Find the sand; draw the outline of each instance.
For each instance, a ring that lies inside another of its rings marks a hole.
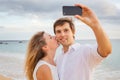
[[[25,80],[23,65],[24,65],[24,60],[22,59],[17,58],[13,56],[5,55],[0,55],[0,80],[19,80],[17,79],[21,80]]]
[[[9,78],[2,75],[0,75],[0,80],[12,80],[12,78]]]

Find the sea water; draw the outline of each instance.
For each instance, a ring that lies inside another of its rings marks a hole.
[[[0,43],[0,74],[10,77],[11,77],[15,80],[25,80],[24,69],[23,70],[24,66],[25,58],[28,42],[29,41],[21,41],[23,42],[17,41],[6,41],[2,43]],[[113,49],[112,48],[112,53],[97,67],[94,72],[94,80],[120,80],[120,58],[119,60],[120,56],[120,39],[113,39],[111,40]],[[76,40],[76,42],[79,42],[81,44],[96,44],[96,41],[94,40]],[[59,48],[57,51],[58,54],[59,50]]]

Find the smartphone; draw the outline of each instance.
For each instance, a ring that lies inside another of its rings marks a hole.
[[[63,6],[63,15],[66,16],[64,15],[68,16],[66,15],[70,16],[68,15],[72,16],[77,15],[82,15],[82,8],[81,7],[73,6]]]

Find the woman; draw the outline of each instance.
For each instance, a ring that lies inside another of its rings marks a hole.
[[[59,80],[58,77],[58,75],[56,67],[54,61],[54,57],[57,47],[59,46],[55,38],[55,37],[52,36],[47,33],[43,32],[39,32],[33,36],[30,41],[28,45],[27,56],[25,66],[25,72],[28,79],[29,80]]]

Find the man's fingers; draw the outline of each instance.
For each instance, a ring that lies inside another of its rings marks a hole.
[[[75,15],[76,18],[84,22],[84,20],[81,16],[77,15]]]

